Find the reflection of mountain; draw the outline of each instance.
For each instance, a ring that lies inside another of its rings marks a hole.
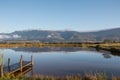
[[[96,51],[96,49],[92,48],[87,48],[73,47],[22,47],[20,48],[12,48],[12,50],[20,52],[60,52],[58,51],[70,52],[83,51]],[[120,56],[120,54],[118,53],[112,53],[107,51],[101,50],[97,51],[103,53],[105,54],[103,54],[104,58],[110,58],[111,57],[110,54],[114,56]]]
[[[17,51],[30,52],[46,52],[55,51],[59,51],[72,52],[83,50],[86,50],[81,48],[75,47],[41,47],[43,48],[35,47],[24,47],[22,48],[13,48],[11,49]]]

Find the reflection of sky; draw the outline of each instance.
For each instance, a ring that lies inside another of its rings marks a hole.
[[[84,51],[70,52],[66,52],[68,53],[61,51],[63,52],[41,52],[37,53],[33,52],[33,53],[26,52],[22,52],[16,51],[18,52],[9,49],[5,49],[4,52],[5,65],[7,65],[7,61],[8,57],[11,58],[12,64],[18,62],[20,58],[21,53],[22,54],[24,59],[26,60],[30,60],[31,59],[31,55],[35,56],[34,57],[34,64],[35,64],[34,68],[34,72],[40,74],[40,73],[43,74],[57,74],[61,75],[72,73],[83,73],[89,71],[96,71],[100,72],[101,71],[111,72],[115,73],[114,72],[120,75],[120,57],[116,56],[109,55],[112,57],[107,59],[105,57],[104,59],[103,53],[98,52],[94,51]]]

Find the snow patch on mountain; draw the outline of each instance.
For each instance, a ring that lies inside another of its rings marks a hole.
[[[49,35],[48,34],[47,38],[51,38],[53,36]]]

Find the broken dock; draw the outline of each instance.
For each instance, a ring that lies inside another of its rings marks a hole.
[[[17,63],[11,65],[11,61],[9,57],[8,60],[8,65],[4,67],[2,63],[0,66],[0,77],[3,77],[5,73],[6,74],[17,76],[21,76],[30,71],[33,70],[34,63],[33,56],[31,56],[31,61],[25,61],[23,60],[23,56],[21,55],[20,61]]]

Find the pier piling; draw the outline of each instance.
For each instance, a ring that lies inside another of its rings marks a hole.
[[[23,60],[22,55],[21,54],[20,63],[20,71],[22,72]]]
[[[0,65],[0,77],[3,77],[3,65]]]

